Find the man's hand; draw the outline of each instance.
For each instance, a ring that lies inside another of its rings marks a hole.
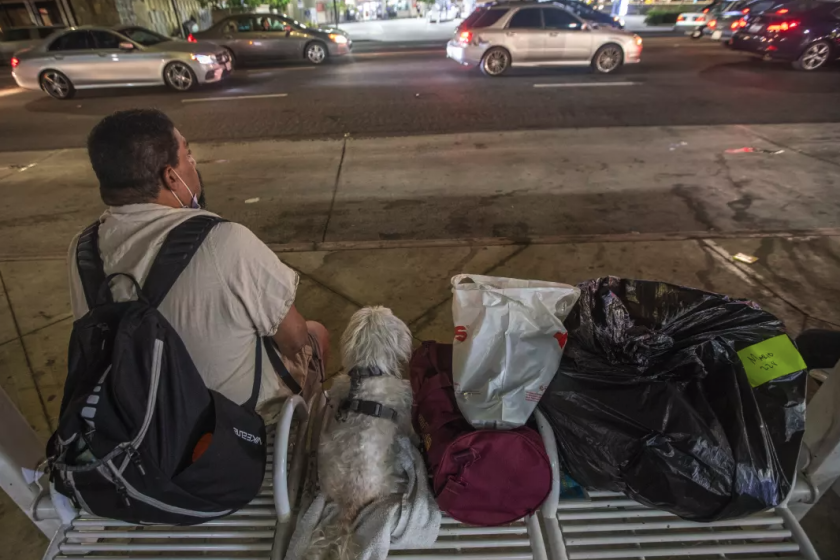
[[[293,304],[284,319],[280,324],[273,338],[277,344],[282,355],[288,358],[293,358],[302,351],[304,347],[308,342],[308,332],[306,322],[302,315],[297,310]]]

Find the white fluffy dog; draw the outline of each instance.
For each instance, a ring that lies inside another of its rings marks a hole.
[[[377,417],[350,410],[340,410],[321,439],[318,454],[318,468],[321,488],[325,495],[339,507],[338,526],[325,529],[324,534],[314,536],[308,557],[349,559],[356,555],[351,526],[357,515],[364,507],[380,498],[403,491],[405,483],[395,471],[398,436],[412,436],[411,417],[412,394],[410,384],[403,376],[412,351],[411,333],[406,324],[385,307],[367,307],[356,312],[352,317],[341,339],[344,374],[337,377],[329,391],[330,399],[342,403],[350,400],[373,401],[396,412],[396,420],[387,414]]]

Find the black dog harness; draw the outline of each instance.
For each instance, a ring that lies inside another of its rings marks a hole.
[[[348,372],[351,382],[351,388],[347,399],[342,400],[338,408],[336,419],[340,421],[346,421],[349,412],[357,413],[379,418],[389,419],[393,421],[397,420],[398,415],[397,411],[378,402],[353,398],[359,387],[361,379],[369,377],[376,377],[384,375],[383,371],[375,366],[369,367],[355,367]]]

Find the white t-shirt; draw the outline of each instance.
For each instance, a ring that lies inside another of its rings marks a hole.
[[[244,226],[233,223],[219,223],[214,227],[160,305],[159,310],[179,334],[207,387],[217,391],[240,405],[250,397],[253,386],[257,336],[273,336],[294,302],[298,281],[298,274],[282,263],[272,251]],[[118,272],[130,274],[142,285],[168,232],[183,221],[198,215],[216,215],[202,210],[174,209],[152,203],[110,207],[100,218],[98,245],[106,275]],[[77,268],[76,255],[77,234],[69,249],[69,277],[72,311],[77,320],[88,310]],[[263,348],[262,373],[259,403],[290,394],[274,371]],[[133,285],[127,277],[119,276],[112,281],[111,290],[115,301],[135,300]]]

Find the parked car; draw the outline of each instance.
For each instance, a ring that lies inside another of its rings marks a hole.
[[[703,32],[710,18],[709,13],[723,3],[723,0],[715,0],[700,11],[696,12],[687,12],[679,14],[674,29],[676,31],[683,31],[694,39],[699,39],[703,36]]]
[[[714,19],[709,23],[710,27],[714,27],[712,31],[707,30],[706,34],[710,35],[713,40],[728,41],[737,30],[746,25],[749,18],[759,15],[771,9],[775,6],[780,4],[780,0],[754,0],[750,1],[736,2],[728,6],[725,12],[716,15]]]
[[[624,28],[624,21],[620,18],[604,12],[599,11],[579,0],[552,0],[556,3],[561,4],[567,9],[588,23],[600,26],[604,26],[622,29]]]
[[[76,90],[112,87],[152,86],[164,84],[177,91],[189,91],[197,85],[220,81],[230,72],[231,68],[227,53],[217,46],[207,43],[202,45],[156,35],[162,41],[146,46],[113,29],[89,26],[73,28],[49,38],[39,45],[16,53],[12,59],[12,74],[20,87],[35,90],[41,89],[56,99],[72,98]]]
[[[224,47],[235,64],[283,59],[304,59],[313,64],[322,64],[330,58],[349,54],[352,48],[352,43],[347,34],[338,29],[321,29],[311,28],[286,16],[267,14],[241,14],[228,17],[207,30],[193,35],[197,39],[209,40]]]
[[[455,36],[447,45],[447,56],[461,64],[478,66],[487,76],[500,76],[513,66],[535,67],[544,66],[592,66],[595,71],[602,73],[614,72],[626,63],[639,63],[643,43],[640,37],[614,28],[593,27],[558,3],[543,3],[531,0],[510,2],[500,2],[478,8],[457,28]]]
[[[794,68],[806,71],[813,71],[823,67],[829,62],[840,58],[840,3],[809,0],[801,0],[796,2],[786,3],[755,17],[750,16],[745,27],[739,29],[727,44],[734,49],[752,53],[766,58],[791,62]]]
[[[4,30],[0,30],[0,64],[9,64],[14,53],[17,51],[34,46],[57,31],[62,30],[62,26],[53,26],[51,27],[25,27],[11,28]]]

